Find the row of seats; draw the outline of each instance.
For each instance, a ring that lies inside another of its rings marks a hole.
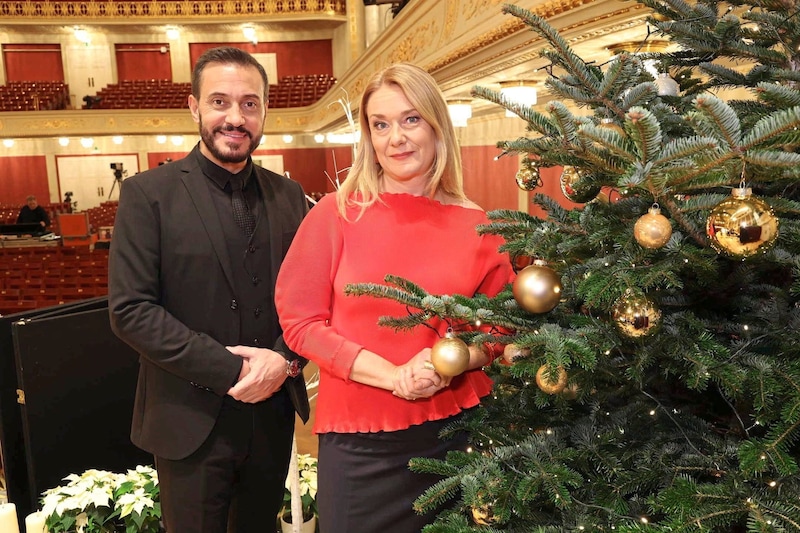
[[[90,228],[94,231],[103,226],[113,226],[116,214],[118,203],[117,201],[104,201],[100,205],[87,210]],[[56,232],[59,230],[55,226],[57,222],[57,215],[60,213],[67,213],[71,212],[69,206],[65,203],[50,203],[48,204],[39,204],[47,211],[51,221],[51,229]],[[4,205],[0,204],[0,224],[15,224],[22,205]]]
[[[163,109],[180,108],[185,108],[187,104],[187,98],[191,91],[191,83],[174,83],[169,80],[152,79],[154,80],[127,80],[105,86],[97,94],[95,98],[85,104],[82,108],[107,109],[144,109],[159,108]]]
[[[0,204],[0,224],[12,224],[16,223],[20,210],[24,204],[24,202],[16,205],[12,204]],[[51,221],[55,221],[57,213],[69,212],[69,207],[63,203],[39,203],[49,214]]]
[[[174,83],[169,80],[154,79],[150,80],[125,80],[105,86],[94,96],[86,96],[81,109],[181,109],[187,106],[187,98],[191,91],[191,83]],[[67,109],[69,105],[69,88],[62,82],[27,81],[23,82],[10,82],[5,86],[0,86],[0,111],[19,111]],[[316,103],[337,81],[331,74],[287,76],[280,78],[277,84],[270,86],[270,108],[302,107]]]
[[[70,101],[68,85],[63,82],[49,81],[13,81],[4,86],[0,85],[0,111],[27,111],[67,109]]]
[[[82,300],[108,294],[108,251],[104,249],[92,249],[88,247],[25,247],[23,248],[0,248],[0,314],[8,314]]]
[[[325,74],[317,75],[302,75],[280,77],[278,85],[270,85],[270,107],[275,108],[301,107],[315,103],[335,85],[336,80],[333,76]]]

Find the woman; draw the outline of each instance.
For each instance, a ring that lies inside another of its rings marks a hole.
[[[448,324],[436,318],[412,331],[397,331],[376,325],[380,316],[401,316],[408,312],[404,306],[387,298],[346,296],[344,290],[348,284],[366,282],[382,283],[388,273],[413,281],[432,294],[496,295],[513,275],[508,257],[498,252],[500,237],[477,235],[476,226],[488,222],[484,212],[463,193],[460,153],[446,103],[432,76],[410,64],[395,64],[376,74],[365,88],[360,107],[361,139],[353,166],[337,193],[325,196],[306,216],[287,254],[277,280],[276,301],[285,340],[291,348],[319,365],[321,374],[314,432],[319,434],[319,490],[320,528],[323,533],[411,533],[435,518],[414,513],[412,502],[438,478],[409,472],[408,460],[413,457],[443,457],[448,450],[465,447],[465,438],[443,441],[437,436],[443,426],[465,410],[473,407],[490,391],[491,382],[481,369],[490,359],[482,349],[472,346],[469,370],[453,379],[436,374],[430,363],[431,346],[446,332]]]

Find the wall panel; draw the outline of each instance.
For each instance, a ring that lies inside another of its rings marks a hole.
[[[20,81],[65,81],[60,45],[56,44],[6,44],[2,46],[7,82]]]
[[[333,75],[332,40],[311,40],[309,41],[250,43],[224,43],[227,45],[234,46],[250,53],[275,53],[277,58],[278,77],[311,74],[324,74]],[[190,64],[193,66],[200,55],[207,50],[221,45],[221,43],[190,43]],[[278,80],[269,80],[272,85]]]
[[[24,205],[26,196],[30,194],[35,195],[41,204],[48,204],[50,200],[46,160],[44,155],[36,155],[34,156],[0,157],[0,204],[7,205]]]

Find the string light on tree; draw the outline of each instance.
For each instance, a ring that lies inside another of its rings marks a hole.
[[[737,258],[745,258],[767,251],[776,240],[779,232],[779,221],[772,209],[766,202],[754,196],[750,188],[740,187],[732,190],[732,194],[713,208],[707,220],[706,227],[706,232],[714,249],[721,253]]]
[[[652,333],[660,323],[661,311],[645,296],[628,289],[617,301],[613,306],[611,312],[612,318],[620,331],[628,337],[641,337]]]
[[[588,202],[596,197],[602,188],[593,182],[592,177],[588,172],[583,169],[568,165],[564,167],[560,179],[560,184],[562,192],[566,198],[575,203],[584,203]]]
[[[639,218],[634,226],[634,236],[636,240],[641,246],[651,249],[658,249],[665,245],[669,240],[672,234],[672,228],[669,220],[663,215],[657,203],[648,210],[648,213]]]
[[[560,301],[562,287],[560,276],[542,260],[535,260],[533,263],[520,271],[513,282],[512,291],[514,297],[519,306],[529,312],[534,314],[550,312]]]

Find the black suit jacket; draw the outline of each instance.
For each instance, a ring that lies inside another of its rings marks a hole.
[[[221,227],[205,177],[193,154],[176,162],[160,166],[122,181],[109,260],[109,309],[112,331],[141,355],[131,434],[132,443],[155,455],[170,459],[181,459],[192,453],[205,441],[215,422],[227,391],[237,381],[242,359],[226,350],[225,346],[238,344],[239,314],[236,309],[231,263]],[[283,258],[308,207],[302,188],[298,183],[255,165],[255,172],[263,198],[262,213],[268,218],[272,288]],[[308,419],[309,407],[303,374],[285,384],[297,412],[304,421]],[[282,342],[277,317],[273,316],[275,327],[273,339],[276,349],[296,357]],[[254,408],[266,408],[264,401]],[[276,314],[271,305],[268,313]]]

